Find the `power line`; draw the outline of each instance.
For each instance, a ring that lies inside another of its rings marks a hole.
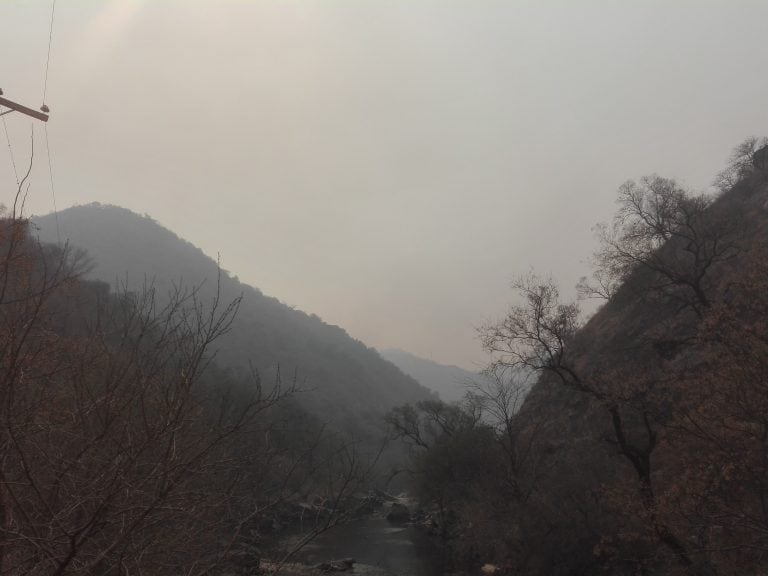
[[[54,217],[56,225],[57,239],[59,244],[61,244],[61,240],[56,199],[55,192],[53,173],[51,157],[47,126],[47,122],[44,126],[46,148],[49,172],[49,176],[54,210]]]
[[[43,101],[39,112],[3,97],[3,92],[0,88],[0,117],[2,118],[5,135],[10,154],[10,159],[17,185],[19,189],[16,197],[18,201],[18,193],[22,193],[20,189],[31,173],[34,159],[34,125],[32,125],[32,149],[29,167],[24,177],[20,181],[5,117],[9,113],[15,111],[47,123],[49,110],[45,102],[47,95],[47,88],[52,46],[52,42],[55,12],[56,0],[52,0],[48,45],[43,84]],[[45,132],[46,148],[48,161],[49,175],[54,208],[58,239],[61,243],[52,166],[48,133],[46,124]],[[16,215],[16,201],[14,201],[13,214]],[[7,107],[7,111],[3,112],[1,107]]]
[[[2,119],[6,140],[7,144],[10,154],[10,159],[16,182],[17,186],[21,185],[20,184],[19,178],[14,156],[12,147],[9,135],[6,120],[3,115]]]
[[[49,67],[51,55],[52,41],[54,22],[56,0],[52,0],[52,4],[49,31],[48,47],[47,54],[44,78],[43,96],[42,101],[42,106],[46,107],[45,101],[47,94],[47,88]]]
[[[43,93],[41,111],[48,113],[48,108],[46,104],[48,78],[51,56],[56,0],[52,1],[47,54],[44,77]],[[44,128],[46,149],[51,190],[58,243],[61,244],[61,240],[55,189],[53,172],[50,148],[48,132],[46,123]]]

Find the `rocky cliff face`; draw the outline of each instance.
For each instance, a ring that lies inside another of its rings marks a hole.
[[[529,574],[613,573],[694,574],[731,574],[735,568],[752,570],[768,546],[768,517],[762,504],[767,496],[768,467],[761,463],[768,426],[760,411],[766,409],[764,379],[768,374],[768,333],[764,296],[768,283],[768,194],[765,171],[757,167],[709,207],[709,212],[737,224],[732,240],[738,244],[735,255],[712,267],[706,289],[709,305],[698,312],[680,305],[679,301],[648,289],[659,279],[653,270],[637,269],[612,298],[583,327],[569,344],[569,359],[587,389],[576,389],[545,369],[515,420],[519,435],[537,455],[521,473],[534,488],[530,498],[513,506],[512,533],[517,535],[518,554],[525,557]],[[682,259],[690,247],[674,239],[661,248]]]

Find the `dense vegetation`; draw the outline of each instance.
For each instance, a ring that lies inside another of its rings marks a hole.
[[[228,370],[216,362],[216,347],[231,331],[243,300],[224,298],[221,283],[207,290],[177,286],[159,295],[151,285],[138,290],[111,290],[106,283],[82,279],[89,262],[82,253],[59,245],[40,244],[30,232],[30,223],[16,213],[16,204],[0,221],[0,574],[26,575],[109,574],[249,574],[258,569],[265,534],[308,502],[319,503],[304,524],[308,537],[331,526],[353,510],[356,492],[368,481],[372,463],[349,439],[333,432],[296,402],[297,382],[278,377],[263,382],[256,371]]]
[[[718,180],[722,193],[716,197],[690,194],[672,180],[653,176],[621,186],[615,220],[599,227],[594,277],[579,283],[582,296],[604,298],[604,304],[585,324],[577,303],[562,302],[555,283],[531,274],[514,283],[521,300],[500,320],[480,330],[491,359],[488,373],[495,378],[460,405],[423,402],[394,409],[387,417],[394,432],[412,448],[411,468],[421,500],[434,509],[433,522],[458,560],[471,563],[495,562],[507,573],[528,575],[655,574],[731,575],[761,573],[768,550],[768,242],[768,146],[754,138],[741,145]],[[525,397],[530,375],[537,379]]]

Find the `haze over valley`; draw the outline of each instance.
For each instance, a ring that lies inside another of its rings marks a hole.
[[[704,9],[685,2],[536,2],[427,0],[418,2],[276,2],[142,1],[62,2],[55,21],[47,94],[52,113],[49,129],[58,208],[101,202],[147,214],[236,273],[242,281],[349,332],[376,349],[399,348],[437,362],[473,371],[487,360],[477,343],[476,326],[502,315],[511,297],[509,282],[530,268],[555,275],[566,291],[588,272],[595,224],[610,218],[615,190],[626,180],[655,172],[677,178],[693,189],[707,189],[734,146],[749,135],[768,133],[764,112],[765,78],[755,71],[764,59],[762,3],[707,2]],[[8,54],[2,87],[8,96],[38,107],[46,57],[50,6],[4,3],[0,31]],[[41,215],[54,210],[40,132],[27,213]],[[12,115],[6,117],[19,170],[29,153],[29,123]],[[1,181],[15,182],[10,162],[0,162]]]
[[[526,0],[252,0],[48,0],[0,3],[0,45],[5,56],[0,91],[0,389],[0,576],[319,576],[333,572],[394,576],[760,576],[768,553],[768,142],[766,3]]]

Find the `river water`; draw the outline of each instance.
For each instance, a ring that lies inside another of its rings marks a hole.
[[[354,573],[376,576],[439,576],[444,573],[439,550],[423,531],[413,526],[391,524],[384,517],[377,514],[350,522],[336,527],[318,537],[299,552],[294,559],[307,564],[315,564],[332,560],[351,557],[355,559]]]

